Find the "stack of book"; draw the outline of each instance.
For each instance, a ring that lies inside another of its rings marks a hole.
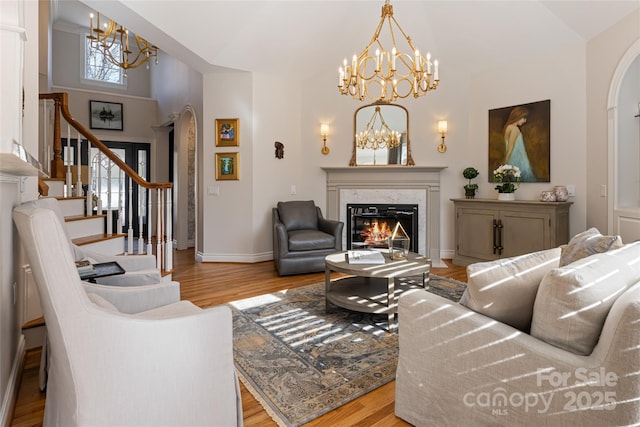
[[[384,264],[385,260],[383,255],[381,252],[373,250],[351,250],[347,252],[347,262],[350,264]]]
[[[96,270],[94,266],[87,260],[83,260],[79,261],[75,261],[76,267],[81,278],[84,278],[89,277],[95,275]]]

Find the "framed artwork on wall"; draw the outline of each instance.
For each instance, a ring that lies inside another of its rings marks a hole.
[[[90,100],[90,129],[102,129],[123,131],[123,104],[121,103],[96,101]]]
[[[489,151],[488,155],[489,163],[489,182],[491,182],[493,171],[503,164],[518,166],[521,172],[521,182],[550,182],[550,99],[531,103],[489,110]]]
[[[216,133],[216,146],[221,147],[235,146],[239,146],[239,118],[235,118],[231,119],[215,119]]]
[[[215,153],[216,167],[216,180],[239,180],[239,153],[235,152],[231,153]]]

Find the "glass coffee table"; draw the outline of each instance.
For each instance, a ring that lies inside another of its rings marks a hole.
[[[409,252],[405,260],[392,260],[387,253],[383,253],[385,264],[350,264],[347,260],[347,251],[334,254],[328,255],[325,259],[325,301],[327,311],[330,303],[343,308],[360,312],[387,314],[388,318],[389,329],[393,329],[397,326],[395,320],[398,296],[403,292],[409,289],[419,287],[425,288],[428,284],[431,261],[428,257],[415,253]],[[421,283],[396,281],[396,278],[405,278],[411,276],[421,276]],[[351,276],[331,280],[331,271],[345,273]]]

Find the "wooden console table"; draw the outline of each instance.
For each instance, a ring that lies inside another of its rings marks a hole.
[[[552,248],[569,242],[569,208],[573,202],[542,202],[530,200],[502,201],[491,199],[452,199],[455,207],[455,256],[452,262],[457,265],[465,266],[475,262],[499,259]]]

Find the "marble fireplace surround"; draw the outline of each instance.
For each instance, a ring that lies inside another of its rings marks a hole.
[[[418,246],[419,252],[429,257],[434,261],[440,261],[440,172],[447,167],[431,166],[359,166],[355,167],[325,167],[321,168],[326,172],[327,204],[326,217],[347,222],[346,204],[351,203],[418,204],[418,231],[420,238]],[[343,247],[346,247],[346,236],[343,235]]]

